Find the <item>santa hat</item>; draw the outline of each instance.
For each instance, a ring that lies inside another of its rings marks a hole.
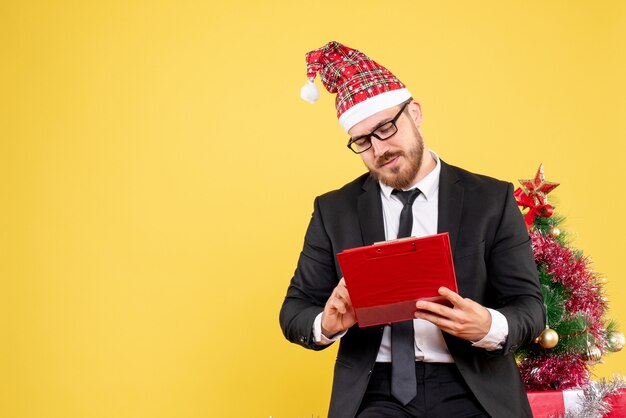
[[[409,99],[411,95],[402,82],[395,77],[391,72],[371,59],[361,52],[333,41],[320,48],[306,53],[308,83],[301,90],[301,97],[312,104],[319,99],[319,92],[314,83],[315,76],[319,72],[322,83],[330,93],[336,93],[336,102],[337,116],[342,127],[347,132],[355,125],[373,114],[397,105]]]

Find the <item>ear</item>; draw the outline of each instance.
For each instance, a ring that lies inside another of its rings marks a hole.
[[[414,121],[417,127],[421,126],[423,119],[421,108],[420,104],[416,101],[412,101],[408,106],[408,110],[411,117]]]

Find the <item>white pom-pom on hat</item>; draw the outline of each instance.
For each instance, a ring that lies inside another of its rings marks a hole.
[[[320,94],[318,89],[314,83],[315,80],[309,79],[307,83],[301,88],[300,95],[302,99],[310,103],[314,103],[318,101]]]

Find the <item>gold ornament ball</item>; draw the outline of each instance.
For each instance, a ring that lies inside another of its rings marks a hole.
[[[613,331],[608,334],[607,339],[607,346],[608,350],[612,352],[616,352],[622,350],[626,342],[625,335],[619,332]]]
[[[547,327],[534,341],[539,344],[544,348],[549,349],[553,348],[557,345],[559,341],[559,337],[558,333],[554,330]]]
[[[549,235],[554,238],[558,237],[559,236],[561,232],[559,228],[555,227],[551,227],[549,231]]]
[[[587,349],[586,356],[585,354],[585,359],[587,363],[591,365],[596,364],[600,362],[602,357],[602,353],[600,349],[595,345],[590,345]]]

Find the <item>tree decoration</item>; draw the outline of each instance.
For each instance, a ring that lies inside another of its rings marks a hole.
[[[552,227],[551,229],[550,227],[549,233],[550,237],[555,238],[557,238],[560,234],[560,229],[556,227]]]
[[[590,366],[599,362],[606,353],[622,349],[626,342],[623,335],[616,331],[614,322],[604,320],[607,304],[603,288],[605,279],[593,271],[590,259],[571,247],[567,239],[567,234],[562,227],[563,218],[555,214],[555,209],[548,201],[548,196],[559,184],[546,180],[542,164],[533,179],[520,180],[521,186],[514,193],[518,204],[524,211],[545,303],[548,327],[536,338],[535,342],[519,349],[516,354],[522,377],[529,390],[565,389],[585,386],[589,384]]]
[[[621,351],[626,343],[626,339],[623,333],[613,331],[607,334],[607,349],[612,352]]]
[[[556,188],[560,184],[546,181],[544,175],[543,166],[541,163],[534,179],[520,179],[521,188],[518,188],[515,192],[515,196],[520,206],[529,209],[525,217],[527,227],[530,227],[537,216],[550,217],[553,212],[553,207],[548,202],[547,194]]]
[[[535,344],[536,343],[540,344],[543,348],[548,349],[554,348],[558,344],[559,338],[558,333],[554,330],[547,327],[535,340]]]
[[[607,401],[610,396],[617,395],[622,390],[626,389],[626,381],[619,377],[614,377],[608,381],[603,378],[596,382],[591,382],[585,388],[582,402],[579,408],[574,412],[565,413],[561,418],[595,418],[602,417],[611,412],[611,404]]]
[[[592,365],[597,364],[601,362],[602,354],[601,350],[594,344],[589,344],[587,350],[585,354],[585,357],[587,364]]]

